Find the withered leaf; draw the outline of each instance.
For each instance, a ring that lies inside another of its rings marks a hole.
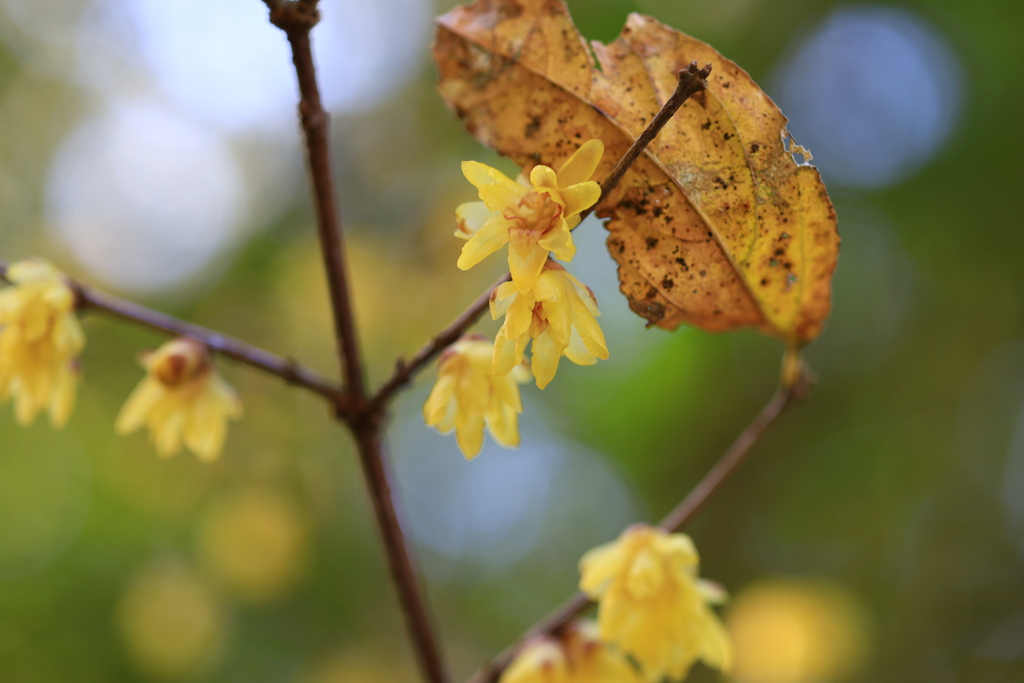
[[[743,69],[704,43],[644,15],[631,14],[619,37],[610,44],[587,43],[573,24],[563,0],[479,0],[440,17],[433,53],[440,72],[439,90],[475,137],[523,166],[558,164],[589,138],[602,138],[608,150],[596,177],[604,177],[675,89],[677,73],[692,61],[714,64],[708,90],[688,100],[610,195],[599,202],[597,215],[608,218],[608,248],[619,265],[620,286],[635,313],[668,330],[687,322],[715,332],[751,325],[798,348],[818,335],[830,308],[830,283],[840,249],[835,213],[816,168],[795,162],[784,115]]]

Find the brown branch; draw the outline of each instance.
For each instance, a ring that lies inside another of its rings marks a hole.
[[[696,61],[692,61],[686,69],[679,71],[677,85],[673,93],[601,184],[601,198],[607,198],[628,170],[687,99],[694,95],[707,89],[707,80],[713,67],[710,63],[698,70]],[[581,222],[596,209],[596,205],[580,213]]]
[[[334,197],[330,155],[329,118],[322,106],[309,34],[319,19],[316,0],[264,0],[270,9],[271,22],[285,32],[290,44],[300,92],[299,112],[304,133],[318,223],[318,233],[329,285],[334,322],[347,398],[350,402],[351,412],[338,411],[338,417],[346,421],[356,441],[365,481],[369,492],[391,572],[422,673],[430,683],[444,683],[448,681],[437,640],[395,506],[381,430],[384,419],[384,404],[368,410],[362,364],[348,284],[343,236]]]
[[[341,390],[335,383],[291,359],[282,357],[232,337],[174,317],[73,281],[68,281],[76,293],[78,308],[97,311],[173,335],[190,337],[200,342],[214,353],[230,358],[281,378],[288,383],[304,387],[347,409],[347,405]],[[7,264],[0,260],[0,279],[6,279]]]
[[[423,676],[432,683],[444,683],[449,681],[436,639],[435,631],[422,594],[418,577],[406,544],[390,483],[392,479],[379,426],[371,429],[355,430],[355,436],[365,479],[371,492],[371,497],[388,558],[392,578],[397,590]]]
[[[793,403],[804,398],[811,385],[805,376],[791,386],[781,386],[774,395],[700,481],[677,506],[662,519],[658,526],[666,532],[676,531],[687,525],[693,518],[714,496],[745,460],[754,445],[772,423]],[[527,640],[538,636],[556,633],[588,608],[593,602],[581,592],[577,592],[539,622],[526,631],[519,639],[496,657],[470,679],[468,683],[494,683],[514,658],[521,644]]]
[[[466,330],[473,325],[489,305],[490,298],[492,291],[511,278],[507,272],[485,291],[461,314],[428,342],[407,361],[400,360],[393,374],[380,388],[368,403],[368,410],[382,410],[393,394],[407,384],[417,371],[445,348],[457,341]]]
[[[344,241],[333,188],[334,184],[330,161],[329,116],[322,106],[311,45],[310,32],[320,19],[316,2],[263,0],[270,9],[271,22],[284,31],[290,44],[300,93],[299,112],[305,139],[320,243],[327,278],[338,350],[347,396],[354,406],[361,404],[365,397],[362,367],[347,274]]]
[[[427,343],[408,361],[399,360],[394,372],[371,399],[368,405],[369,410],[382,409],[394,393],[409,383],[413,375],[446,347],[456,341],[479,317],[487,309],[491,292],[499,285],[510,279],[510,274],[506,273],[450,324]],[[695,60],[686,69],[679,72],[676,89],[647,127],[635,141],[601,184],[601,197],[607,197],[618,184],[626,172],[686,100],[693,95],[708,88],[706,80],[712,70],[711,63],[699,70]],[[595,210],[596,205],[580,213],[581,222]]]

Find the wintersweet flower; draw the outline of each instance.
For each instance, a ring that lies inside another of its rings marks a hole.
[[[115,428],[118,434],[128,434],[145,425],[160,457],[171,457],[181,449],[182,443],[203,461],[214,461],[221,454],[226,436],[228,419],[238,419],[243,413],[242,405],[234,389],[227,384],[214,369],[209,354],[203,344],[182,336],[164,344],[155,351],[144,354],[140,360],[148,373],[128,398],[117,418]]]
[[[503,376],[522,361],[526,345],[532,340],[531,368],[539,388],[543,389],[555,376],[562,355],[579,365],[593,365],[598,358],[608,359],[608,349],[603,333],[596,320],[599,312],[593,292],[553,260],[548,259],[531,292],[520,292],[511,282],[503,283],[492,292],[490,306],[493,320],[505,315],[503,326],[495,339],[493,369],[495,375]]]
[[[481,201],[462,204],[456,210],[458,226],[456,236],[467,239],[458,262],[459,269],[467,270],[506,244],[510,244],[508,259],[512,280],[519,291],[529,291],[534,285],[550,252],[561,260],[570,261],[576,252],[570,232],[580,221],[580,213],[599,201],[601,191],[598,183],[590,180],[599,163],[604,151],[603,143],[597,138],[585,143],[555,171],[544,164],[534,167],[527,178],[521,173],[519,182],[513,181],[496,169],[476,161],[465,161],[462,165],[463,174],[478,190]]]
[[[499,683],[569,683],[570,679],[565,651],[562,644],[552,638],[538,638],[526,644],[500,678]]]
[[[550,637],[539,637],[526,644],[503,674],[499,683],[641,683],[642,679],[635,668],[618,651],[606,647],[599,638],[597,625],[592,620],[581,620],[569,625],[561,640]]]
[[[58,428],[65,424],[73,408],[79,374],[78,357],[85,346],[85,337],[75,312],[75,294],[63,274],[52,264],[42,259],[33,258],[13,263],[7,268],[6,277],[13,285],[0,291],[0,402],[14,397],[16,420],[23,426],[30,424],[40,410],[47,409],[52,426]]]
[[[485,335],[471,334],[463,337],[444,351],[438,360],[439,376],[423,408],[425,422],[444,434],[455,428],[458,445],[466,458],[471,459],[479,453],[482,443],[485,423],[495,440],[503,446],[514,447],[519,445],[518,416],[522,409],[518,384],[526,381],[529,375],[522,365],[501,377],[494,376],[492,370],[493,345]]]
[[[599,602],[598,624],[601,640],[615,644],[639,663],[647,680],[652,682],[667,677],[673,680],[681,679],[698,658],[711,667],[727,670],[730,662],[730,647],[724,627],[708,604],[721,601],[725,594],[717,585],[702,581],[697,576],[699,557],[691,539],[683,534],[669,534],[647,525],[637,525],[626,530],[616,541],[591,550],[580,561],[580,589]]]
[[[573,623],[565,637],[565,647],[569,664],[569,683],[641,683],[642,679],[635,667],[631,665],[620,651],[609,647],[600,639],[598,626],[593,620],[585,619]]]

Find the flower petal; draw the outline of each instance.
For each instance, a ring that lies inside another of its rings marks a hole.
[[[590,180],[597,168],[604,153],[604,145],[600,139],[591,139],[586,142],[558,168],[557,177],[559,186],[563,188]]]
[[[548,257],[548,251],[536,245],[523,259],[514,249],[509,249],[508,260],[512,281],[521,292],[528,292],[533,288],[539,276]]]
[[[569,343],[564,352],[566,357],[575,364],[580,365],[592,365],[596,363],[597,357],[592,353],[589,350],[575,327],[573,327]]]
[[[573,259],[576,250],[572,238],[568,223],[563,220],[560,226],[546,234],[538,243],[543,248],[553,252],[555,257],[563,261],[569,262]]]
[[[164,390],[159,382],[151,377],[146,376],[129,396],[118,415],[115,422],[115,432],[119,435],[125,435],[135,431],[145,424],[152,409],[164,394]]]
[[[538,388],[543,389],[549,384],[556,374],[561,353],[549,334],[545,332],[533,340],[531,366]]]
[[[481,229],[484,224],[495,214],[481,201],[461,203],[455,210],[457,226],[454,236],[468,240]]]
[[[518,413],[506,405],[496,402],[488,411],[486,419],[489,430],[496,442],[507,447],[517,447],[521,441],[518,429]]]
[[[482,446],[483,439],[484,419],[483,415],[477,414],[470,414],[464,410],[459,410],[456,414],[455,418],[456,440],[466,459],[472,459],[478,454]]]
[[[565,210],[564,214],[568,216],[577,214],[597,203],[601,195],[600,185],[595,182],[591,181],[572,185],[561,190],[561,194],[565,204]]]
[[[495,377],[501,378],[508,374],[512,371],[516,364],[516,344],[508,340],[502,332],[499,332],[495,339],[492,366],[492,371]]]
[[[454,401],[456,382],[456,375],[444,373],[439,377],[423,407],[424,420],[427,425],[436,426],[440,425],[447,415],[450,406]],[[449,430],[438,429],[443,432]]]
[[[499,250],[508,240],[508,228],[509,222],[500,215],[494,215],[464,245],[457,264],[460,269],[467,270],[475,265],[492,253]]]
[[[524,191],[523,186],[509,178],[495,168],[476,161],[463,161],[462,166],[462,171],[467,180],[480,190],[481,197],[492,210],[498,210],[502,207],[518,203],[518,198]],[[485,191],[489,195],[490,199],[499,203],[495,205],[484,196]]]

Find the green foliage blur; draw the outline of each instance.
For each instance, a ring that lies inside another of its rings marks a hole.
[[[702,554],[702,571],[736,597],[723,611],[741,646],[735,680],[749,683],[1018,682],[1024,679],[1024,246],[1017,192],[1024,103],[1024,5],[1004,0],[871,4],[899,9],[939,35],[959,67],[942,73],[951,98],[949,128],[914,168],[884,185],[832,182],[818,153],[839,217],[843,242],[829,326],[807,355],[820,380],[811,397],[772,428],[746,466],[688,529]],[[70,425],[56,433],[42,419],[21,430],[6,405],[0,412],[0,682],[23,683],[154,681],[331,683],[417,680],[349,437],[314,396],[226,360],[218,365],[246,403],[220,462],[205,466],[188,453],[160,461],[142,433],[119,439],[111,428],[118,409],[142,374],[135,355],[163,341],[150,331],[88,313],[84,379]],[[463,679],[575,589],[577,557],[635,520],[655,521],[686,493],[773,393],[782,347],[756,334],[647,330],[614,292],[614,262],[601,254],[602,228],[593,219],[580,227],[579,277],[597,290],[613,357],[591,368],[564,363],[549,389],[525,388],[521,451],[487,448],[475,462],[464,463],[453,441],[423,426],[419,410],[434,375],[431,367],[396,402],[389,430],[400,508],[404,509],[455,679]],[[335,374],[335,355],[296,123],[280,136],[194,123],[231,154],[243,180],[234,232],[189,268],[188,239],[169,265],[166,286],[149,288],[107,276],[102,265],[148,264],[131,246],[148,233],[145,219],[129,233],[104,233],[104,223],[60,204],[71,174],[54,171],[77,149],[90,169],[88,120],[128,97],[177,106],[143,67],[108,82],[81,64],[97,21],[127,21],[115,0],[1,0],[0,5],[0,260],[43,255],[76,277]],[[468,273],[459,271],[452,209],[475,196],[458,169],[464,158],[516,169],[477,144],[435,96],[425,23],[414,61],[363,75],[371,82],[405,77],[370,106],[338,106],[332,128],[338,195],[349,239],[358,321],[373,383],[465,307],[504,267],[497,257]],[[714,45],[777,97],[798,45],[832,15],[840,3],[803,0],[570,0],[583,34],[611,41],[630,11],[643,11]],[[368,21],[386,7],[389,21],[448,10],[452,2],[322,0],[323,15],[346,10]],[[155,203],[173,217],[202,191],[203,177],[181,177]],[[891,91],[907,89],[888,52],[854,64]],[[265,5],[249,0],[224,4],[263,20]],[[118,45],[120,64],[136,62],[141,43]],[[349,74],[350,62],[320,63],[322,74]],[[79,217],[96,237],[68,238]],[[195,41],[214,40],[195,13]],[[893,113],[864,105],[854,115],[886,117]],[[689,680],[714,681],[719,675],[697,667]],[[866,149],[884,159],[898,152],[880,145]],[[277,40],[269,30],[250,40]]]

